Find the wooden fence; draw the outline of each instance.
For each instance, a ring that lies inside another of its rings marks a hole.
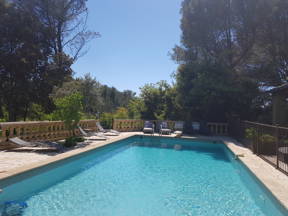
[[[6,141],[12,137],[18,137],[24,140],[31,141],[46,141],[44,140],[51,141],[58,140],[66,138],[70,136],[70,132],[62,121],[40,121],[38,122],[10,122],[0,123],[1,134],[0,135],[0,142]],[[82,120],[78,123],[83,129],[97,130],[96,125],[97,120]],[[79,134],[79,130],[75,129],[76,134]]]

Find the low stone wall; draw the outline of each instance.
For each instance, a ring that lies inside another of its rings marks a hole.
[[[24,140],[31,141],[53,141],[62,139],[66,138],[70,136],[70,132],[62,121],[40,121],[38,122],[10,122],[0,123],[0,127],[1,131],[0,141],[4,142],[13,137],[18,137]],[[82,128],[96,131],[97,129],[96,124],[97,120],[82,120],[78,123]],[[78,130],[76,130],[76,134],[80,134]]]
[[[121,132],[125,132],[142,131],[143,129],[145,120],[140,120],[120,119],[115,119],[113,123],[113,129]],[[226,123],[217,123],[209,122],[208,121],[207,126],[211,134],[220,136],[224,136],[228,135],[228,124]],[[156,131],[160,130],[159,129],[160,120],[150,120],[150,122],[153,122],[156,127]],[[170,121],[165,121],[168,123],[168,127],[173,130],[176,121],[172,121],[168,120]]]

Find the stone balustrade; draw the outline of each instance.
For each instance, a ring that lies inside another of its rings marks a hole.
[[[115,119],[113,122],[113,129],[118,131],[121,132],[127,132],[140,131],[142,130],[144,125],[144,121],[142,120],[125,120]]]
[[[127,132],[138,131],[142,131],[144,126],[144,120],[129,120],[115,119],[113,123],[113,129],[122,132]],[[208,130],[212,133],[210,134],[222,136],[228,135],[228,124],[226,123],[214,123],[211,122],[207,123]],[[158,131],[159,131],[161,121],[159,120],[150,120],[150,122],[153,122],[155,126],[155,130]],[[170,121],[165,121],[168,123],[168,127],[173,130],[176,121],[172,121],[168,120]]]
[[[220,136],[224,136],[228,135],[228,124],[226,123],[214,123],[208,122],[207,124],[207,128],[208,127],[210,132],[214,135]]]
[[[1,134],[0,135],[0,141],[6,141],[12,137],[18,137],[24,140],[31,141],[46,141],[51,141],[58,140],[66,138],[70,136],[70,132],[62,121],[41,121],[37,122],[10,122],[0,123]],[[78,123],[82,128],[96,131],[97,129],[96,124],[97,120],[82,120]],[[75,131],[77,135],[79,135],[79,131],[77,128]]]
[[[39,141],[43,141],[47,140],[51,141],[58,140],[66,138],[70,136],[70,132],[62,121],[41,121],[37,122],[12,122],[0,123],[0,131],[1,129],[0,137],[0,141],[6,141],[12,137],[18,137],[24,140],[31,141],[35,140]],[[116,119],[113,123],[113,129],[122,132],[142,131],[144,124],[144,120],[124,120]],[[228,135],[228,124],[224,123],[207,123],[208,128],[213,135]],[[97,131],[96,124],[97,120],[82,120],[78,123],[82,128],[91,130],[92,131]],[[155,130],[158,131],[159,127],[161,121],[153,120],[154,125],[156,126]],[[173,129],[174,127],[175,121],[167,121],[169,128]],[[79,130],[76,129],[75,131],[78,136],[79,134]]]

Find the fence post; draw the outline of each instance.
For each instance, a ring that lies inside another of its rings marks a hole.
[[[278,152],[279,146],[279,126],[277,123],[276,128],[276,134],[275,132],[276,140],[276,167],[278,170],[279,166],[279,150]]]
[[[259,149],[260,143],[259,145],[260,139],[260,133],[259,135],[260,132],[259,125],[256,125],[256,148],[254,154],[259,155]]]

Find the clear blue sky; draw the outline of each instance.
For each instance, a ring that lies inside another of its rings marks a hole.
[[[167,80],[171,82],[171,73],[176,70],[177,66],[169,57],[168,53],[180,40],[180,7],[182,0],[98,0],[88,0],[89,15],[88,24],[89,29],[100,33],[101,37],[90,42],[89,46],[89,52],[75,63],[73,67],[77,77],[89,73],[99,81],[104,84],[115,87],[121,91],[127,89],[132,90],[138,93],[140,87],[147,83],[154,83],[161,80]]]

